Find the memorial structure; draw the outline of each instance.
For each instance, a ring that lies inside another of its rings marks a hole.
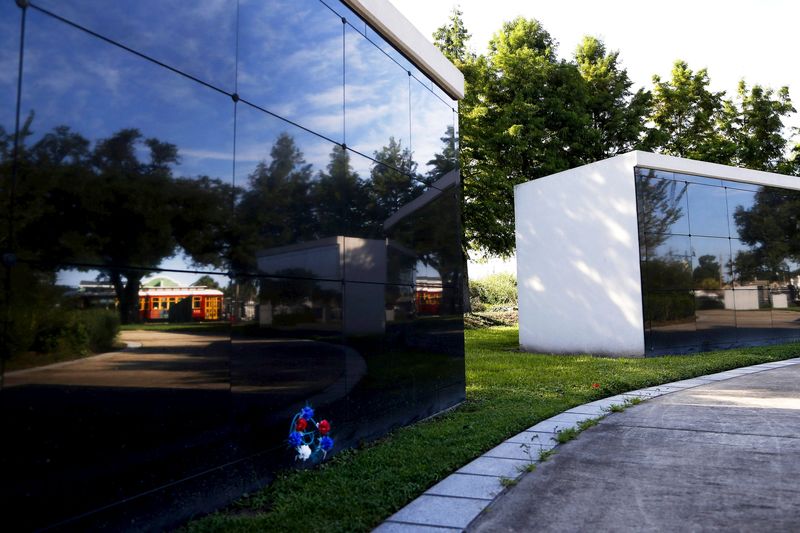
[[[800,179],[793,177],[641,152],[632,152],[516,186],[515,204],[521,348],[530,351],[635,356],[690,352],[800,339],[800,304],[797,291],[800,253]]]
[[[2,323],[2,438],[0,461],[4,522],[10,530],[167,529],[267,484],[278,470],[313,462],[460,403],[465,397],[457,101],[463,94],[462,74],[388,2],[372,0],[57,1],[0,1],[0,169],[0,319]],[[308,450],[291,434],[304,424],[294,417],[309,406],[320,437]],[[143,286],[150,279],[168,279],[182,290]]]

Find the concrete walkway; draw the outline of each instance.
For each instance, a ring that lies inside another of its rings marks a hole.
[[[495,531],[746,531],[765,528],[771,531],[800,531],[800,358],[749,367],[645,389],[577,407],[518,434],[439,483],[377,528],[378,532]],[[610,405],[623,403],[628,396],[653,400],[610,415],[572,441],[557,448],[557,453],[537,466],[534,473],[521,476],[520,471],[538,458],[539,451],[554,448],[553,434],[584,419],[605,415]],[[502,478],[520,479],[517,485],[503,490]]]

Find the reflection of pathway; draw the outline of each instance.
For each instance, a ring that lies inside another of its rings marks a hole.
[[[269,472],[284,454],[270,455],[270,450],[285,449],[285,426],[298,406],[308,402],[316,407],[344,405],[347,394],[366,373],[366,363],[356,351],[344,346],[298,339],[231,338],[227,333],[180,333],[157,331],[125,331],[121,340],[142,345],[138,348],[6,374],[5,386],[0,392],[5,435],[0,456],[0,495],[11,511],[10,522],[25,525],[19,529],[35,529],[106,506],[109,517],[123,517],[115,506],[121,503],[129,509],[141,505],[146,513],[163,511],[182,490],[202,494],[216,476],[237,475],[236,463],[246,470],[252,456]],[[170,484],[188,479],[185,489]]]
[[[82,359],[37,368],[5,373],[4,387],[28,385],[47,385],[154,388],[224,389],[228,387],[228,375],[229,339],[228,335],[148,331],[123,331],[120,336],[122,342],[142,344],[139,349],[106,353]]]
[[[239,339],[231,344],[229,335],[216,333],[184,333],[138,330],[121,332],[120,340],[137,348],[116,352],[112,352],[56,364],[6,373],[4,386],[49,385],[92,387],[225,390],[232,386],[235,393],[258,393],[276,396],[277,403],[309,399],[313,394],[316,402],[331,401],[347,393],[366,372],[366,364],[361,356],[352,349],[343,346],[298,339]]]

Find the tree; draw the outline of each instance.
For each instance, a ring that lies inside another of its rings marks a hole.
[[[208,275],[204,275],[200,277],[193,283],[192,282],[192,286],[206,287],[213,289],[220,289],[220,285],[215,279]]]
[[[461,129],[461,156],[464,187],[464,223],[467,236],[472,245],[494,255],[509,255],[514,249],[513,189],[514,185],[585,163],[586,132],[591,119],[586,110],[586,87],[575,65],[556,59],[554,41],[538,22],[520,17],[504,25],[490,42],[488,57],[478,58],[465,69],[468,95],[462,105]]]
[[[774,172],[783,169],[788,161],[786,156],[789,140],[783,133],[784,128],[783,119],[795,111],[791,101],[787,87],[780,88],[777,92],[759,85],[748,88],[744,80],[739,82],[736,101],[726,101],[725,106],[723,132],[735,149],[731,164],[748,168]]]
[[[590,144],[585,147],[586,157],[590,160],[600,160],[638,148],[642,140],[651,97],[650,93],[641,88],[634,93],[630,90],[632,83],[625,69],[619,67],[619,51],[607,52],[604,43],[595,37],[585,36],[575,53],[575,60],[578,70],[587,86],[587,111],[590,116],[590,134],[587,140]]]
[[[467,48],[467,41],[471,38],[471,34],[467,30],[462,18],[463,14],[458,7],[453,7],[448,23],[438,28],[433,34],[434,42],[439,49],[450,61],[457,65],[469,61],[474,55]]]
[[[653,77],[654,86],[650,119],[656,126],[650,133],[647,143],[652,149],[665,154],[719,163],[728,164],[735,150],[731,142],[724,137],[719,128],[717,118],[722,113],[724,92],[713,92],[709,89],[710,81],[706,68],[693,72],[684,61],[675,61],[670,80],[664,81],[657,75]]]

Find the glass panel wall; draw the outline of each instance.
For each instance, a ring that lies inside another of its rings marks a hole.
[[[275,471],[297,464],[287,429],[294,414],[307,405],[332,424],[333,453],[452,406],[464,399],[460,202],[455,147],[457,103],[343,4],[335,1],[240,0],[107,2],[40,0],[23,9],[9,1],[0,5],[0,63],[8,75],[0,77],[0,307],[2,323],[2,493],[13,529],[122,529],[134,522],[147,529],[167,529],[269,482]]]
[[[638,168],[636,172],[636,182],[645,327],[645,341],[648,353],[688,352],[800,338],[800,297],[796,288],[800,282],[800,234],[796,224],[800,211],[800,191]]]

